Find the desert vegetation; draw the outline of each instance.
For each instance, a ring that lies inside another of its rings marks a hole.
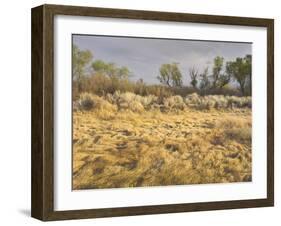
[[[134,81],[130,79],[133,74],[128,68],[94,58],[91,52],[74,46],[73,51],[73,189],[115,188],[128,187],[219,183],[251,181],[252,154],[251,149],[251,130],[252,126],[251,115],[251,56],[247,55],[243,58],[237,58],[232,61],[225,62],[223,57],[217,56],[213,61],[212,69],[206,68],[201,71],[195,65],[186,72],[181,72],[178,63],[164,63],[159,67],[158,84],[147,84],[141,79]],[[189,78],[189,85],[183,84],[184,75]]]

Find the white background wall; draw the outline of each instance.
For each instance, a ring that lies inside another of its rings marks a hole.
[[[280,70],[281,36],[281,18],[279,1],[275,0],[260,1],[240,0],[157,0],[141,0],[137,1],[123,0],[94,0],[90,1],[82,0],[65,0],[33,1],[29,0],[21,1],[10,0],[1,2],[0,11],[0,142],[0,182],[0,225],[42,225],[43,223],[29,217],[30,213],[30,139],[30,82],[30,44],[31,40],[30,31],[30,8],[44,3],[80,5],[91,6],[150,10],[225,15],[255,17],[266,17],[275,19],[275,125],[275,170],[276,174],[275,179],[276,199],[274,208],[265,208],[230,210],[188,213],[127,217],[96,219],[73,221],[52,222],[51,225],[120,225],[124,226],[129,225],[213,225],[219,226],[224,225],[280,225],[281,201],[280,193],[281,189],[280,173],[281,169],[280,153],[281,143],[278,135],[281,131],[281,122],[278,116],[281,112],[281,105],[278,101],[281,91],[277,84],[281,84]]]

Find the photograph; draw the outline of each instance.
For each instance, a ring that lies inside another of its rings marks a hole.
[[[72,159],[72,190],[89,189],[142,187],[152,186],[185,185],[219,183],[252,182],[252,141],[251,137],[252,123],[251,81],[252,43],[246,42],[235,42],[134,37],[108,36],[73,34],[72,39]]]
[[[31,216],[42,221],[113,217],[251,208],[274,206],[274,101],[274,19],[260,16],[225,14],[220,15],[178,11],[164,11],[121,8],[43,4],[31,9],[31,205]]]

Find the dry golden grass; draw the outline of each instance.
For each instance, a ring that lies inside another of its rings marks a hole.
[[[90,111],[73,111],[73,189],[109,188],[170,185],[216,183],[251,181],[251,112],[250,108],[221,110],[214,109],[202,111],[189,108],[181,111],[173,111],[164,113],[158,110],[145,110],[141,112],[133,112],[129,110],[119,110],[109,103],[101,108]]]

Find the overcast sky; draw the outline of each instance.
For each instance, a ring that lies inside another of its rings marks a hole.
[[[78,35],[73,35],[73,43],[83,50],[90,50],[94,56],[94,60],[100,59],[107,62],[112,62],[119,66],[127,66],[133,75],[130,79],[135,81],[141,78],[147,83],[152,84],[158,84],[159,82],[156,77],[159,75],[159,69],[162,64],[175,62],[178,63],[183,76],[184,85],[189,83],[189,68],[195,66],[201,71],[208,65],[210,73],[215,55],[224,57],[225,61],[232,60],[238,57],[243,57],[247,54],[251,54],[251,44],[247,43],[219,42],[184,40],[153,39],[145,38],[136,38],[118,37],[100,36]]]

